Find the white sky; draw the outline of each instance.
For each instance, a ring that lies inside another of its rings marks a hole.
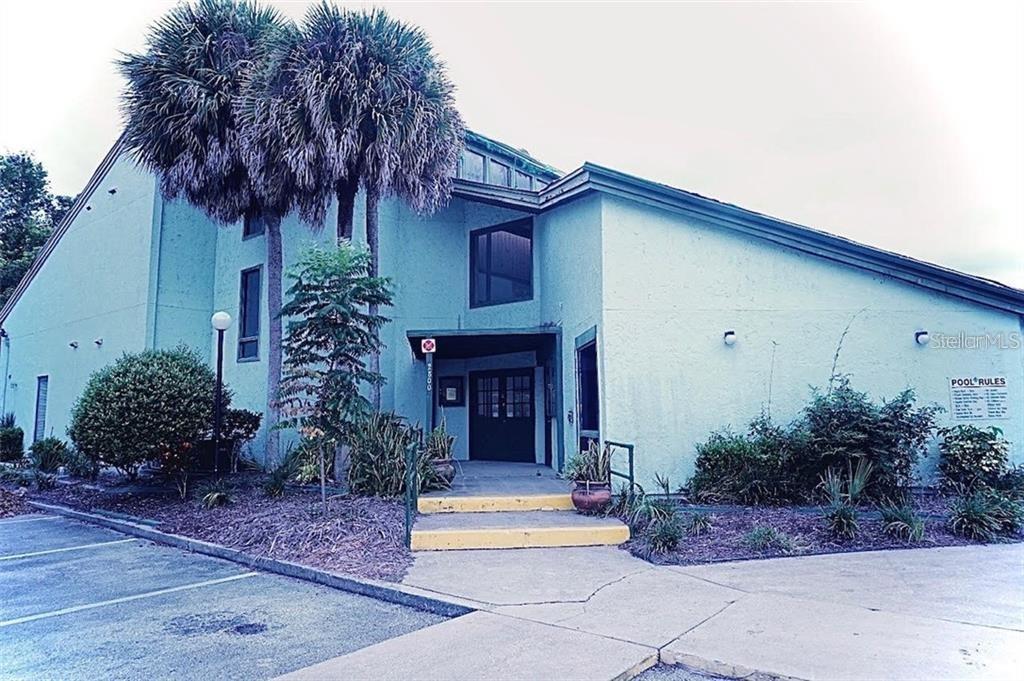
[[[471,128],[519,147],[567,172],[588,160],[831,232],[1024,288],[1024,3],[929,3],[868,4],[784,3],[681,4],[511,4],[377,3],[428,31],[458,86],[458,106]],[[56,192],[77,194],[118,133],[120,80],[112,64],[119,51],[140,50],[144,28],[172,3],[153,0],[3,0],[0,10],[0,151],[31,151],[47,166]],[[272,2],[294,18],[301,18],[307,2]]]

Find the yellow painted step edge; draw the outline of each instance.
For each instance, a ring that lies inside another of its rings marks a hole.
[[[619,524],[603,526],[575,526],[532,528],[493,528],[426,530],[413,530],[411,550],[415,551],[440,550],[521,548],[610,545],[619,545],[630,538],[629,527]]]
[[[509,511],[573,510],[571,495],[567,494],[493,496],[468,496],[464,497],[454,496],[422,497],[418,498],[418,512],[423,513],[482,512]]]

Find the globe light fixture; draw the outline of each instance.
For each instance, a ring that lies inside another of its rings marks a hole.
[[[735,330],[726,330],[723,335],[723,342],[728,346],[732,346],[736,343],[737,337]]]
[[[211,324],[214,330],[223,332],[230,327],[232,320],[230,314],[224,311],[218,311],[213,314],[211,318]]]
[[[915,341],[920,345],[924,346],[928,345],[930,338],[929,332],[926,330],[920,330],[915,333]]]

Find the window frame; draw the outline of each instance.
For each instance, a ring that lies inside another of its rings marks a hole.
[[[239,278],[239,309],[236,360],[239,363],[260,361],[260,340],[263,284],[263,265],[259,265],[242,269]],[[242,332],[246,318],[245,314],[246,294],[245,289],[246,275],[256,272],[259,277],[257,312],[256,317],[256,336],[242,336]],[[256,349],[256,355],[249,357],[242,357],[242,343],[249,343],[255,341]]]
[[[525,191],[533,191],[534,177],[528,173],[513,167],[512,171],[513,175],[512,188]],[[526,187],[519,187],[520,181],[519,183],[520,178],[526,178]]]
[[[264,236],[266,232],[266,227],[265,218],[259,215],[247,215],[243,218],[242,235],[242,240],[244,241]],[[248,228],[252,221],[257,219],[259,220],[260,230],[257,232],[248,233]]]
[[[487,184],[494,186],[509,188],[514,188],[514,183],[513,168],[509,163],[499,160],[493,157],[487,157],[487,175],[486,173]],[[492,177],[492,171],[496,170],[495,166],[501,169],[504,176],[504,182],[497,182],[495,177]]]
[[[527,217],[496,225],[469,231],[469,305],[471,309],[523,302],[532,301],[534,297],[534,227],[532,217]],[[529,235],[529,260],[530,266],[529,291],[527,296],[510,300],[504,300],[495,302],[490,299],[490,281],[492,276],[490,239],[489,239],[486,253],[488,262],[486,272],[488,290],[486,301],[479,302],[477,298],[477,256],[476,239],[500,231],[509,231],[517,228],[525,228]]]
[[[45,438],[46,422],[46,413],[48,409],[49,393],[49,375],[37,375],[35,404],[33,426],[33,443]],[[45,391],[41,390],[45,385]]]
[[[459,159],[458,174],[459,179],[482,184],[487,184],[488,169],[490,157],[485,154],[476,151],[472,149],[466,148],[463,152]],[[468,153],[481,158],[480,178],[479,180],[466,177],[465,161]]]

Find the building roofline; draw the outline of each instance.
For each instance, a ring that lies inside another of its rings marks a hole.
[[[549,182],[561,177],[563,173],[557,169],[537,159],[524,150],[515,148],[503,142],[486,136],[474,131],[467,129],[465,133],[466,141],[482,147],[486,150],[499,153],[520,162],[522,169],[542,176]]]
[[[87,205],[95,191],[124,150],[123,133],[115,142],[103,158],[86,184],[60,222],[43,245],[27,271],[0,312],[0,327],[4,323],[18,301],[75,219]]]
[[[644,179],[591,163],[586,164],[540,191],[542,211],[593,190],[619,196],[669,210],[698,216],[714,224],[828,259],[888,276],[914,285],[1024,316],[1024,291],[989,279],[965,273],[822,231],[776,218],[731,204]]]
[[[539,214],[594,192],[620,197],[670,211],[699,217],[710,223],[803,252],[893,278],[917,286],[1024,316],[1024,290],[858,242],[850,239],[776,218],[731,204],[591,163],[560,177],[538,191],[520,190],[454,179],[453,196],[472,201],[510,208],[532,214]],[[119,137],[103,159],[58,226],[52,233],[0,312],[0,327],[58,243],[124,150],[123,137]],[[530,158],[495,140],[467,131],[467,135],[489,141],[522,158]]]

